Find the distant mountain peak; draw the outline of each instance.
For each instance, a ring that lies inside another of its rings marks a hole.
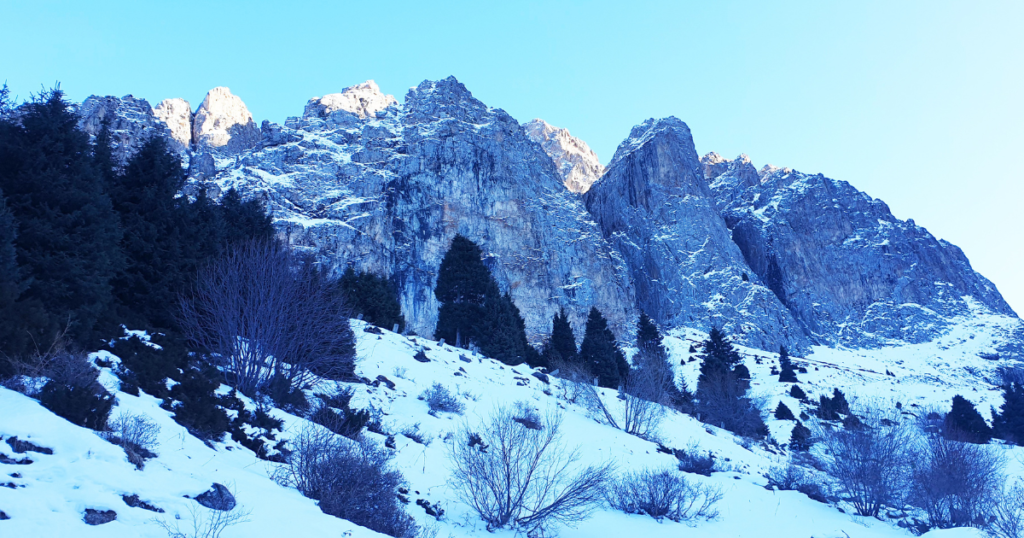
[[[199,147],[206,147],[214,149],[222,148],[229,153],[238,153],[254,146],[260,141],[260,134],[251,114],[242,100],[236,96],[226,87],[216,87],[209,91],[195,115],[193,125],[193,142]]]
[[[523,125],[528,136],[535,142],[541,145],[544,150],[553,160],[566,188],[572,192],[579,193],[584,193],[604,174],[604,167],[600,162],[596,153],[581,139],[571,136],[568,129],[553,126],[540,119],[535,119]]]
[[[304,111],[304,117],[322,117],[339,110],[347,111],[361,118],[373,117],[378,112],[398,103],[394,96],[382,93],[376,83],[372,79],[368,81],[345,88],[339,93],[328,94],[321,97],[315,97],[309,100]]]

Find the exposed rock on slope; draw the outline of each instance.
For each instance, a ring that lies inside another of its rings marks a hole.
[[[116,163],[123,164],[151,135],[158,134],[171,138],[171,134],[166,125],[154,116],[153,109],[145,99],[137,98],[127,95],[121,98],[110,96],[91,96],[84,101],[79,109],[79,125],[88,135],[97,136],[105,122],[109,125],[113,154]]]
[[[166,125],[170,132],[170,139],[178,145],[174,146],[181,152],[187,151],[190,147],[192,140],[192,111],[188,102],[180,98],[162,100],[153,110],[155,117]]]
[[[341,93],[329,94],[322,97],[310,99],[305,108],[304,117],[323,117],[340,110],[349,112],[361,118],[373,117],[378,112],[398,103],[393,96],[383,94],[375,82],[371,80],[346,88]]]
[[[198,149],[213,149],[229,155],[235,155],[253,147],[260,142],[260,131],[242,100],[231,93],[227,87],[216,87],[209,92],[194,116],[192,140]]]
[[[554,127],[539,119],[534,119],[524,125],[527,135],[535,142],[539,143],[545,151],[553,160],[566,188],[575,193],[585,193],[593,183],[599,179],[604,172],[604,168],[596,155],[585,142],[575,137],[571,136],[568,129]]]
[[[745,155],[731,162],[711,153],[701,159],[717,203],[750,267],[820,343],[873,347],[899,341],[915,343],[930,340],[942,333],[952,317],[969,313],[974,300],[996,314],[1016,316],[991,283],[972,269],[960,248],[934,237],[911,220],[901,221],[893,216],[886,204],[859,191],[846,182],[802,173],[786,168],[764,167],[758,175]]]
[[[746,344],[763,349],[776,349],[780,343],[799,348],[809,342],[788,311],[748,267],[715,205],[686,124],[675,118],[646,121],[633,129],[629,137],[618,148],[604,175],[584,196],[585,203],[606,237],[624,258],[634,284],[638,307],[664,326],[723,327]]]
[[[392,277],[400,290],[403,310],[412,329],[423,334],[433,333],[438,306],[433,294],[435,273],[452,237],[459,232],[480,244],[501,287],[509,290],[525,319],[528,333],[535,342],[550,331],[550,320],[560,305],[568,308],[576,325],[581,329],[590,306],[599,306],[620,335],[625,333],[635,318],[633,291],[619,261],[577,197],[565,190],[550,158],[528,138],[520,124],[503,111],[485,106],[454,78],[423,83],[409,92],[403,105],[392,105],[365,117],[344,109],[326,113],[308,105],[304,117],[290,119],[282,126],[265,122],[260,147],[236,160],[221,160],[214,181],[220,190],[236,186],[243,195],[264,197],[292,245],[314,249],[336,266],[350,265]]]

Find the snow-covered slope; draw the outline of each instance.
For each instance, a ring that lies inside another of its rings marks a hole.
[[[0,536],[166,537],[156,520],[189,519],[190,499],[219,482],[235,489],[238,503],[250,511],[249,521],[228,529],[223,537],[331,536],[374,537],[375,533],[321,513],[315,503],[269,479],[275,465],[256,458],[253,453],[231,441],[206,446],[175,423],[155,398],[117,393],[116,415],[122,409],[144,414],[161,426],[159,455],[138,472],[121,451],[88,430],[73,426],[25,396],[0,388],[0,438],[16,437],[53,450],[53,454],[16,454],[7,443],[0,442],[0,453],[12,459],[31,458],[28,465],[1,464],[0,489],[0,509],[11,518],[0,522]],[[358,374],[376,382],[355,385],[354,407],[374,407],[382,412],[385,431],[395,433],[395,459],[409,484],[409,511],[421,525],[444,537],[514,536],[509,530],[491,534],[450,486],[446,447],[449,434],[465,423],[474,428],[497,406],[522,402],[540,412],[564,412],[563,432],[569,445],[579,445],[583,463],[614,461],[621,472],[646,468],[675,468],[676,458],[657,450],[658,445],[626,434],[589,417],[585,409],[561,399],[561,381],[551,376],[546,384],[525,366],[511,367],[447,345],[383,331],[380,335],[364,332],[365,323],[353,321],[358,339]],[[795,492],[766,490],[762,473],[787,459],[779,448],[742,442],[733,435],[677,413],[670,413],[657,435],[664,445],[682,448],[696,445],[715,454],[720,470],[710,477],[688,476],[692,480],[720,488],[724,495],[717,520],[686,525],[619,513],[604,507],[574,528],[557,529],[566,538],[637,536],[659,537],[692,536],[782,537],[803,536],[895,537],[912,535],[892,522],[854,516]],[[968,320],[940,343],[887,349],[883,352],[843,351],[822,348],[794,362],[809,369],[800,382],[811,398],[840,386],[851,396],[901,401],[906,406],[947,405],[952,393],[963,394],[983,408],[997,397],[988,381],[997,363],[979,357],[1002,327]],[[752,387],[772,408],[781,397],[796,412],[800,403],[782,395],[785,386],[768,373],[777,356],[752,349],[740,348],[753,377]],[[706,336],[688,329],[665,338],[679,375],[694,385],[698,362],[688,362],[690,344]],[[435,382],[444,385],[467,406],[464,415],[431,414],[418,396]],[[116,510],[117,521],[93,527],[81,522],[84,509]],[[284,439],[295,435],[307,422],[276,409],[272,415],[285,420]],[[160,514],[126,506],[121,496],[133,494],[166,511]],[[768,420],[773,436],[784,442],[793,423]],[[978,537],[977,530],[936,531],[934,538]],[[601,390],[602,399],[614,415],[621,404],[614,391]],[[423,499],[445,511],[438,521],[413,501]],[[113,390],[119,382],[105,369],[100,380]],[[423,445],[399,432],[418,429]],[[384,435],[365,433],[373,442],[384,443]],[[413,359],[422,350],[430,362]],[[1019,464],[1013,463],[1012,473],[1020,474]],[[101,352],[96,358],[117,359]],[[1024,455],[1015,447],[1010,455]]]

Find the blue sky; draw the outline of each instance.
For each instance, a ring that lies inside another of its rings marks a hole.
[[[1024,198],[1024,167],[1019,163],[1024,135],[1024,2],[647,2],[273,2],[66,2],[1,0],[0,75],[21,98],[57,80],[75,101],[92,94],[133,95],[155,102],[168,97],[184,97],[196,108],[209,88],[226,85],[246,102],[257,121],[301,114],[306,100],[371,78],[401,101],[407,89],[423,80],[455,75],[480,99],[525,121],[538,116],[588,141],[605,163],[632,126],[647,118],[674,115],[690,124],[699,154],[714,150],[730,158],[746,152],[757,167],[769,163],[842,179],[887,202],[897,218],[912,218],[936,235],[962,247],[978,271],[993,280],[1013,307],[1024,315],[1024,227],[1020,220]]]

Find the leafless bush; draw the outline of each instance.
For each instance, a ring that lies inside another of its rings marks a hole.
[[[249,521],[248,517],[252,512],[239,506],[227,511],[201,508],[195,505],[189,505],[190,523],[182,529],[181,521],[175,519],[172,524],[158,519],[154,521],[166,531],[169,538],[220,538],[221,534],[228,528]]]
[[[543,429],[543,420],[539,413],[526,401],[517,401],[515,404],[515,411],[513,419],[520,424],[527,428],[538,430]]]
[[[465,405],[443,385],[435,382],[431,387],[426,390],[420,395],[419,399],[426,401],[431,414],[435,414],[438,412],[447,412],[461,415],[465,409]]]
[[[812,499],[821,502],[827,502],[826,494],[816,479],[807,471],[792,462],[771,467],[766,476],[768,480],[767,489],[776,488],[782,491],[797,491],[803,493]]]
[[[619,429],[618,423],[603,402],[596,387],[596,379],[585,365],[571,362],[557,362],[552,366],[553,372],[557,372],[559,382],[556,386],[560,392],[558,397],[568,402],[582,406],[587,412],[588,416],[599,423],[607,424]]]
[[[578,449],[569,449],[562,443],[560,433],[561,415],[546,415],[542,429],[528,428],[516,421],[514,410],[500,406],[481,427],[482,433],[474,433],[465,425],[449,445],[452,480],[459,497],[474,509],[487,524],[488,529],[511,528],[534,534],[542,533],[553,523],[573,524],[586,518],[603,496],[605,486],[613,470],[612,464],[582,467],[578,465],[580,457]]]
[[[351,373],[354,350],[354,336],[349,325],[348,313],[334,284],[310,261],[297,264],[286,248],[273,243],[254,242],[237,246],[222,258],[201,271],[192,294],[183,299],[182,324],[190,340],[225,359],[230,383],[244,393],[250,394],[267,389],[273,380],[284,379],[286,388],[293,389],[305,386],[314,374],[330,378],[341,378]]]
[[[1018,481],[1009,489],[1000,493],[992,507],[992,517],[986,528],[987,532],[996,538],[1024,538],[1024,483]]]
[[[276,470],[273,477],[279,484],[297,489],[305,496],[318,501],[319,506],[323,512],[398,538],[411,538],[416,535],[417,525],[398,503],[396,491],[404,480],[401,473],[391,467],[391,453],[366,440],[353,441],[318,427],[306,426],[292,442],[292,451],[285,464]]]
[[[426,437],[420,429],[421,425],[419,422],[405,426],[399,433],[402,435],[419,444],[426,446],[430,446],[430,439]]]
[[[140,469],[144,466],[145,460],[157,456],[154,452],[158,445],[158,437],[160,430],[158,425],[143,415],[130,412],[123,412],[107,422],[107,431],[103,432],[103,436],[110,442],[123,448],[130,462]]]
[[[701,451],[698,443],[692,443],[687,448],[674,450],[673,452],[679,462],[678,467],[680,471],[708,476],[715,470],[715,459],[713,454],[709,451]]]
[[[1004,461],[993,447],[951,440],[942,434],[926,435],[918,465],[913,474],[913,502],[927,511],[931,526],[942,528],[984,525],[992,508],[997,502],[1004,480],[1002,472]]]
[[[854,428],[832,428],[819,427],[820,445],[824,452],[823,469],[833,479],[839,493],[852,504],[859,515],[876,516],[882,506],[901,506],[909,491],[915,452],[914,434],[912,428],[904,422],[898,412],[888,412],[875,408],[867,408],[861,414],[861,425]]]
[[[658,428],[666,413],[667,395],[666,387],[674,382],[671,370],[656,365],[654,360],[649,360],[647,365],[631,368],[624,381],[622,393],[624,399],[622,423],[624,432],[646,439],[653,439],[657,434]]]
[[[645,514],[659,520],[666,518],[677,522],[715,519],[718,513],[714,506],[722,497],[721,490],[710,486],[689,481],[685,477],[670,470],[649,470],[627,473],[609,487],[606,497],[612,508],[631,514]]]

